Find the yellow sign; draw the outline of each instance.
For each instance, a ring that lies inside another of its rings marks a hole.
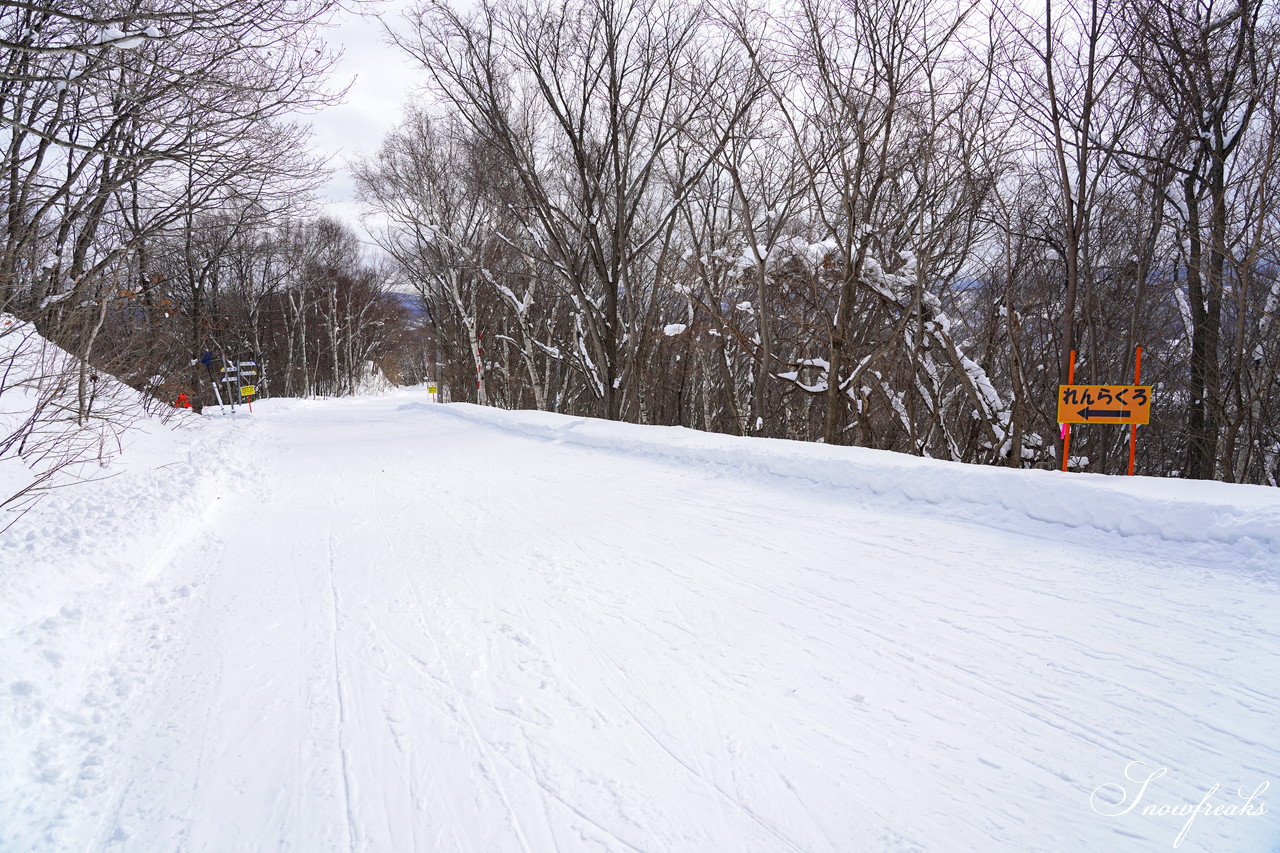
[[[1135,424],[1148,424],[1150,419],[1151,386],[1135,385],[1104,386],[1099,385],[1059,385],[1057,416],[1058,423]]]
[[[256,392],[256,387],[252,385],[240,386],[240,394],[245,397],[254,395]]]
[[[428,392],[432,394],[437,394],[437,385],[428,385]]]

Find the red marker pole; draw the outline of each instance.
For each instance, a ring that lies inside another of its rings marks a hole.
[[[1065,423],[1063,426],[1063,454],[1061,470],[1065,473],[1068,469],[1069,453],[1071,430],[1071,423]],[[1077,351],[1073,349],[1070,352],[1070,357],[1068,377],[1068,385],[1074,385],[1074,375]]]
[[[1128,472],[1129,476],[1133,476],[1135,472],[1136,444],[1137,423],[1131,424],[1130,449]],[[1135,367],[1133,385],[1140,385],[1142,353],[1142,346],[1135,346]]]

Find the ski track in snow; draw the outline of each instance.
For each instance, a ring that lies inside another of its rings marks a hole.
[[[908,500],[882,500],[868,491],[745,472],[688,454],[660,457],[563,440],[567,433],[512,432],[506,414],[420,405],[417,391],[380,398],[266,405],[252,418],[209,425],[192,456],[224,467],[165,535],[141,536],[125,557],[146,563],[125,607],[66,611],[5,629],[19,673],[0,673],[0,694],[12,701],[0,721],[0,851],[863,851],[889,853],[936,851],[1148,851],[1170,849],[1186,818],[1096,814],[1089,794],[1100,785],[1122,782],[1129,761],[1169,768],[1147,795],[1152,803],[1196,803],[1215,782],[1230,790],[1280,778],[1280,629],[1275,564],[1265,547],[1130,538],[1025,519],[1023,531]],[[1181,851],[1280,851],[1276,808],[1263,817],[1196,817]],[[75,650],[79,631],[103,631],[101,648],[70,672],[36,668],[44,642]],[[40,542],[0,552],[40,561]]]

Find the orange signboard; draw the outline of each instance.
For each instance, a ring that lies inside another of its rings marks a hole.
[[[1148,424],[1150,419],[1151,385],[1059,385],[1057,419],[1059,423],[1123,424]]]

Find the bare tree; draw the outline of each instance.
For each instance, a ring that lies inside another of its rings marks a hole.
[[[642,4],[631,0],[567,0],[554,4],[486,2],[468,17],[436,4],[419,6],[413,32],[398,42],[434,76],[438,94],[479,135],[489,140],[503,167],[510,170],[522,188],[522,201],[514,210],[530,237],[531,262],[552,271],[574,306],[575,347],[565,355],[585,379],[608,418],[621,416],[625,383],[642,379],[625,369],[626,317],[645,316],[646,285],[638,270],[672,227],[680,200],[713,159],[717,149],[679,152],[683,160],[675,169],[665,159],[684,130],[715,108],[715,87],[688,85],[691,78],[715,79],[718,56],[697,50],[706,24],[700,5],[670,2]]]
[[[1146,96],[1153,102],[1152,118],[1178,145],[1168,152],[1168,163],[1181,175],[1179,205],[1188,246],[1185,270],[1191,329],[1189,405],[1185,474],[1192,478],[1236,477],[1231,463],[1219,447],[1226,413],[1223,340],[1224,299],[1232,282],[1229,272],[1241,234],[1240,205],[1232,205],[1237,171],[1252,165],[1247,142],[1255,129],[1259,107],[1274,99],[1276,31],[1259,0],[1225,3],[1199,0],[1185,3],[1126,4],[1127,43]],[[1237,351],[1227,359],[1241,366],[1243,338],[1236,338]]]

